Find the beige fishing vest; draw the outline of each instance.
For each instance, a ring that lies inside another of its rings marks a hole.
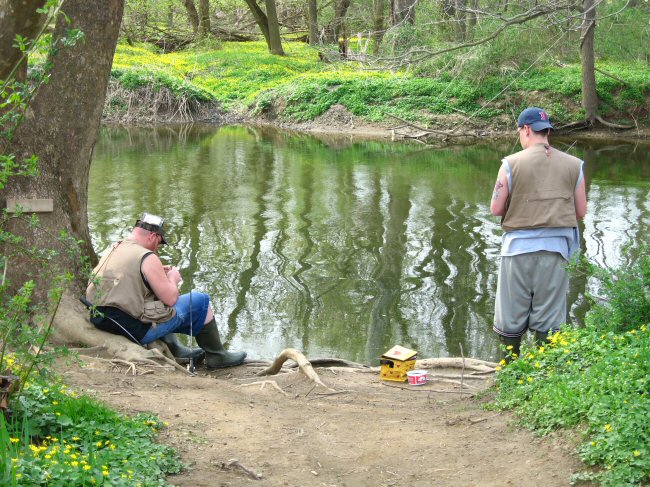
[[[152,252],[131,240],[127,239],[114,245],[111,250],[107,251],[93,271],[93,277],[86,293],[88,300],[96,306],[109,306],[117,308],[145,323],[156,323],[168,321],[175,315],[175,310],[158,300],[152,290],[145,285],[144,278],[141,272],[141,264],[143,259]]]
[[[581,168],[581,160],[562,152],[554,148],[550,148],[550,156],[547,156],[544,144],[536,144],[506,158],[510,167],[512,185],[506,208],[506,212],[501,221],[502,228],[506,231],[524,229],[558,227],[577,227],[577,221],[575,210],[574,194]]]

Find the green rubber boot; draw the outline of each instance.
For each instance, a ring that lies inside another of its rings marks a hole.
[[[247,356],[246,352],[228,352],[222,345],[215,319],[208,322],[200,333],[196,337],[197,344],[204,350],[206,355],[205,361],[207,369],[213,369],[234,366],[241,364]]]
[[[204,350],[198,347],[189,347],[182,345],[175,333],[171,333],[158,339],[165,343],[177,362],[181,364],[188,364],[191,358],[196,365],[204,359],[205,355]]]
[[[502,344],[506,346],[506,352],[501,356],[506,362],[506,364],[509,363],[517,357],[518,357],[520,353],[521,337],[508,337],[499,335],[499,340]],[[508,349],[509,345],[513,348]]]
[[[534,335],[534,340],[535,346],[539,348],[540,347],[545,345],[548,344],[548,337],[549,333],[547,332],[540,332],[536,331]]]

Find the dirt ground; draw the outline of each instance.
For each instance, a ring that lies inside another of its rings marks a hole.
[[[512,414],[485,410],[486,394],[475,396],[491,379],[491,374],[462,371],[459,379],[459,369],[429,370],[429,383],[419,386],[380,380],[377,369],[355,369],[331,366],[313,368],[329,390],[316,385],[297,369],[285,368],[277,375],[262,377],[256,375],[265,366],[253,363],[209,373],[200,367],[194,377],[168,369],[139,369],[137,375],[123,368],[117,369],[106,361],[83,357],[84,366],[68,366],[64,373],[68,384],[93,395],[118,410],[130,414],[151,410],[170,425],[160,433],[159,440],[175,447],[190,467],[180,474],[168,477],[169,484],[184,486],[568,486],[571,474],[582,467],[567,437],[553,436],[541,438],[516,427]],[[467,387],[472,394],[459,394],[461,384]]]

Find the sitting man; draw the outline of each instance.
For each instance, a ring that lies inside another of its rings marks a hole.
[[[93,276],[86,292],[86,299],[95,306],[91,312],[91,321],[97,328],[111,333],[123,335],[135,342],[144,345],[160,339],[167,343],[175,357],[201,359],[204,351],[207,369],[240,365],[246,357],[246,352],[227,352],[222,345],[208,294],[193,292],[180,295],[178,287],[182,277],[176,267],[163,265],[156,252],[160,244],[166,244],[162,218],[145,213],[136,222],[129,237],[112,245],[105,253],[93,272]],[[181,333],[193,336],[203,351],[183,347],[175,338],[174,333]]]

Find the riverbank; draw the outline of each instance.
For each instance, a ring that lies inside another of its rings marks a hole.
[[[377,71],[355,62],[325,63],[319,61],[317,51],[301,43],[288,43],[287,57],[269,55],[262,42],[226,43],[218,50],[161,54],[151,47],[118,45],[104,112],[104,122],[120,124],[149,124],[173,122],[208,121],[212,123],[241,122],[272,125],[290,129],[318,133],[340,133],[363,137],[432,140],[502,136],[511,134],[516,115],[525,106],[536,105],[546,107],[556,126],[577,133],[583,114],[580,104],[581,78],[579,65],[554,65],[531,68],[524,73],[449,73],[442,71],[423,73]],[[650,123],[650,80],[646,66],[640,63],[602,63],[597,74],[597,88],[601,104],[599,113],[608,122],[635,127],[629,130],[601,129],[579,132],[579,136],[648,139]]]
[[[433,377],[426,386],[409,386],[404,383],[382,382],[377,372],[339,367],[321,367],[315,369],[329,390],[316,386],[303,374],[293,369],[284,370],[280,375],[261,378],[254,364],[208,373],[200,368],[197,377],[185,377],[179,373],[158,369],[155,374],[129,375],[105,362],[84,357],[84,366],[65,370],[71,386],[87,391],[120,411],[131,414],[143,411],[155,412],[167,425],[158,438],[178,450],[188,469],[167,479],[172,485],[187,486],[307,485],[312,486],[431,486],[533,486],[568,485],[572,473],[581,469],[580,461],[573,452],[575,445],[567,435],[559,433],[540,438],[525,430],[513,429],[514,417],[511,413],[484,410],[485,399],[472,398],[487,382],[465,370],[463,395],[459,389],[460,379]],[[513,454],[522,460],[513,463]]]

